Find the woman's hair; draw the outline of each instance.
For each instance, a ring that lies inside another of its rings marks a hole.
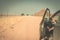
[[[48,19],[51,20],[52,20],[52,18]]]

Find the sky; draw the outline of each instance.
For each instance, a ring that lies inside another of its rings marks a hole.
[[[28,14],[32,15],[33,14],[41,10],[42,9],[44,9],[49,8],[52,14],[53,13],[54,13],[58,10],[60,10],[60,0],[0,0],[0,15],[20,15],[21,13]]]

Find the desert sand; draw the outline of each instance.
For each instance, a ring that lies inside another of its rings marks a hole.
[[[42,17],[38,16],[0,16],[0,40],[39,40],[40,34],[39,27],[40,29],[40,23],[42,19]]]

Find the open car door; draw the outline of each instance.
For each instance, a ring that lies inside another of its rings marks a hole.
[[[46,9],[43,16],[42,20],[40,24],[40,40],[43,38],[44,34],[44,22],[46,18],[48,19],[47,22],[49,20],[50,16],[50,11],[47,7]]]
[[[54,32],[53,37],[54,40],[60,40],[59,36],[60,38],[60,10],[59,10],[56,12],[51,16],[50,14],[50,10],[48,8],[46,9],[41,22],[40,25],[40,40],[43,38],[44,34],[44,24],[45,18],[49,19],[47,20],[48,22],[51,17],[56,23],[55,24],[55,28]]]
[[[52,18],[55,22],[55,29],[53,35],[54,33],[53,39],[56,40],[60,40],[60,10],[59,10],[53,14],[50,18]]]

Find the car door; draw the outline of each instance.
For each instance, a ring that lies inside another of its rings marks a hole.
[[[56,23],[55,22],[55,27],[53,39],[56,40],[60,40],[60,10],[56,11],[50,18],[52,18]]]
[[[50,17],[50,11],[47,7],[46,9],[43,16],[42,20],[40,24],[40,40],[41,40],[44,35],[44,22],[47,17],[47,20],[45,21],[48,21]]]

